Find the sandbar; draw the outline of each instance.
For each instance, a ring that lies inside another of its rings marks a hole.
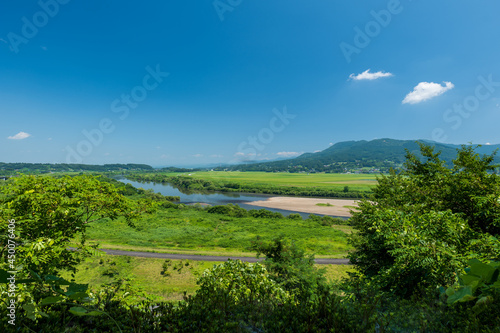
[[[346,217],[350,217],[351,215],[350,209],[356,210],[358,200],[340,199],[305,198],[299,197],[271,197],[266,200],[247,202],[245,204],[268,208],[296,211],[306,213],[310,213]],[[318,206],[317,203],[324,204],[329,204],[333,206]]]

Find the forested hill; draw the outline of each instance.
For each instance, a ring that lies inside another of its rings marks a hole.
[[[101,172],[127,170],[137,170],[152,171],[153,169],[151,166],[143,164],[110,164],[98,165],[76,164],[60,164],[38,163],[4,163],[0,162],[0,175],[6,175],[17,172],[35,173],[64,172],[94,171]]]
[[[406,149],[420,157],[418,142],[413,140],[377,139],[370,141],[347,141],[337,143],[322,151],[314,153],[305,153],[293,159],[261,163],[257,163],[234,166],[229,169],[233,170],[250,171],[280,171],[299,172],[303,171],[332,172],[339,172],[352,171],[372,168],[375,172],[380,171],[386,171],[392,167],[396,168],[401,166],[405,159]],[[417,140],[435,147],[435,151],[441,151],[441,159],[450,162],[456,157],[457,150],[461,145],[445,144],[422,140]],[[491,154],[495,149],[500,148],[500,145],[486,145],[476,149],[476,152],[483,154]],[[497,156],[495,162],[500,163],[500,157]]]

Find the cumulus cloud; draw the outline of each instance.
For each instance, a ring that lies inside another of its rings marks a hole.
[[[356,81],[365,80],[374,80],[380,78],[393,76],[393,74],[392,73],[380,71],[371,73],[369,68],[368,70],[356,75],[354,73],[350,74],[349,78]]]
[[[300,155],[303,153],[295,152],[279,152],[276,154],[280,157],[287,157],[285,158],[291,157],[295,157]]]
[[[20,140],[25,139],[31,136],[30,134],[20,131],[22,132],[20,132],[13,136],[9,136],[8,139],[15,140]]]
[[[415,104],[441,95],[447,91],[454,88],[454,84],[445,81],[443,87],[441,84],[432,82],[421,82],[416,86],[414,87],[413,91],[406,95],[406,96],[402,102],[404,104]]]

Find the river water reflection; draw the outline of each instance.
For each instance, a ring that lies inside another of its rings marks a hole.
[[[223,193],[219,192],[207,193],[194,193],[181,190],[170,185],[163,183],[141,182],[133,181],[123,178],[117,178],[120,182],[128,183],[137,188],[149,189],[167,196],[180,196],[180,203],[189,204],[200,203],[204,203],[212,205],[224,205],[229,203],[236,204],[243,208],[248,210],[253,209],[260,209],[263,208],[247,204],[248,202],[265,200],[269,198],[269,195],[246,193]],[[265,209],[275,212],[279,212],[286,216],[292,213],[300,214],[303,218],[307,218],[311,214],[307,213],[279,209],[267,208]]]

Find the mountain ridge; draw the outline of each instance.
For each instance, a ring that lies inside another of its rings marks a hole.
[[[441,151],[440,158],[449,163],[456,158],[457,151],[462,145],[449,144],[420,139],[416,140],[401,140],[385,138],[368,141],[364,140],[355,141],[355,140],[339,142],[319,152],[311,153],[306,153],[294,158],[280,161],[264,162],[258,162],[251,164],[233,166],[228,169],[232,170],[249,171],[277,171],[300,172],[345,172],[351,169],[370,168],[376,169],[380,171],[387,171],[391,168],[395,168],[400,167],[405,160],[407,150],[420,157],[420,148],[417,141],[435,147],[435,151]],[[476,153],[491,155],[496,149],[500,149],[500,144],[493,145],[485,145],[476,148]],[[500,158],[496,155],[495,162],[500,164]]]

